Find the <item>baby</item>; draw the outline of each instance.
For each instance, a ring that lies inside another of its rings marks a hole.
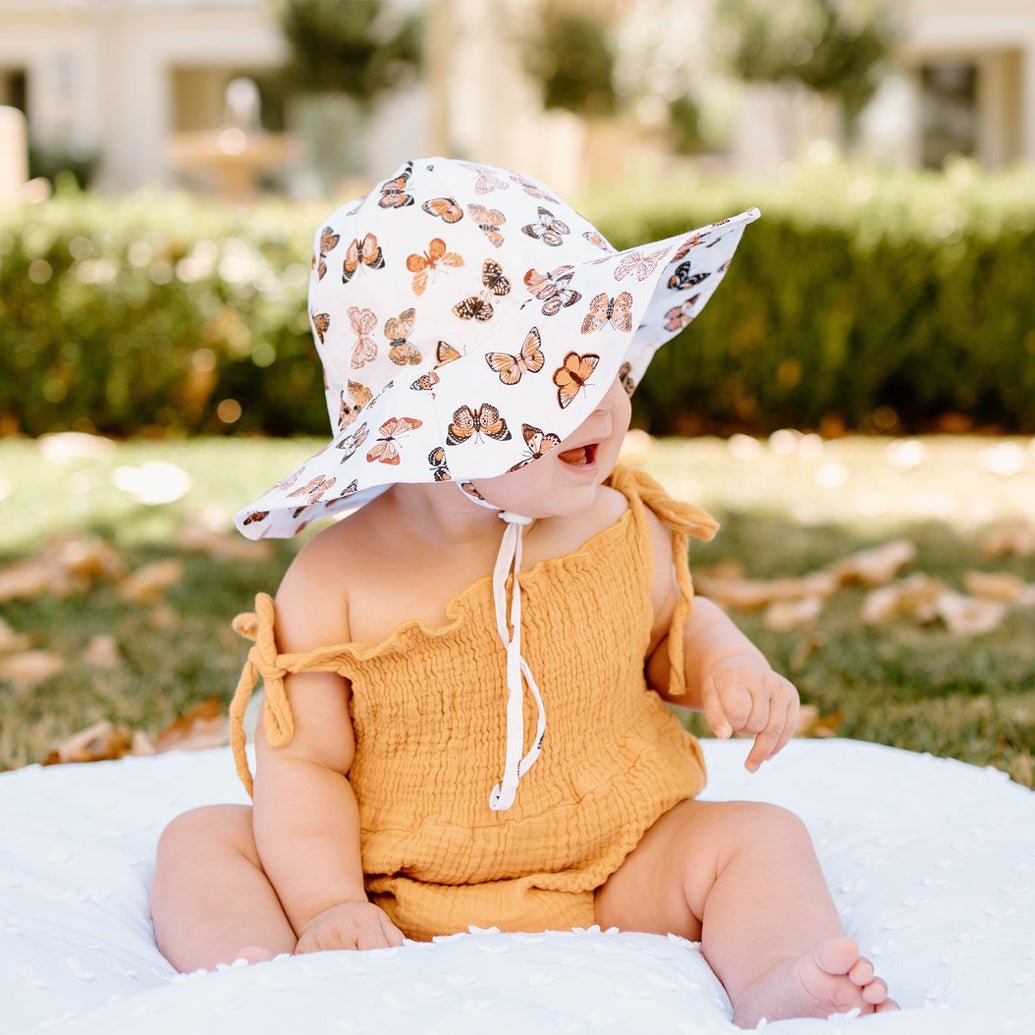
[[[299,551],[273,600],[263,594],[235,627],[255,640],[231,709],[233,749],[254,805],[197,808],[171,822],[161,838],[150,904],[159,947],[181,971],[296,952],[379,948],[483,926],[525,932],[588,926],[676,934],[697,941],[729,994],[737,1024],[858,1009],[865,1013],[896,1009],[882,980],[843,931],[804,824],[775,805],[695,800],[705,781],[701,750],[663,701],[702,710],[716,736],[751,735],[751,772],[784,748],[798,722],[798,694],[715,605],[691,596],[688,538],[710,539],[718,527],[707,513],[672,500],[650,477],[617,465],[634,388],[656,349],[693,320],[721,279],[753,211],[677,237],[617,253],[587,221],[540,184],[503,170],[436,158],[410,162],[363,199],[337,211],[315,237],[309,313],[324,371],[334,439],[237,517],[246,536],[291,536],[319,517],[340,516]],[[266,688],[253,786],[244,751],[243,713],[258,676]]]

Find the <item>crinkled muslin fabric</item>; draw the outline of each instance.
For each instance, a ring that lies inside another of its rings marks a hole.
[[[735,1033],[726,996],[696,944],[664,936],[584,930],[530,934],[466,933],[377,952],[337,952],[282,958],[267,964],[178,977],[156,949],[146,904],[157,840],[165,823],[189,807],[247,799],[226,749],[74,766],[33,767],[0,775],[0,1029],[7,1035],[36,1032],[86,1035],[144,1031],[151,1035],[280,1035],[288,1031],[455,1035],[629,1032]],[[710,777],[701,798],[769,801],[793,809],[808,825],[845,926],[887,980],[903,1012],[861,1019],[791,1020],[769,1026],[783,1035],[1030,1035],[1035,1027],[1035,794],[1009,781],[1003,773],[870,744],[842,740],[795,741],[755,776],[742,769],[750,743],[701,741]]]

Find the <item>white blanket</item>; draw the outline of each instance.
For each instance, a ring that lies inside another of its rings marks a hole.
[[[244,800],[226,749],[76,766],[24,769],[0,776],[0,1033],[40,1030],[62,1033],[250,1033],[323,1032],[420,1033],[735,1032],[725,994],[695,945],[677,938],[596,930],[525,935],[478,932],[366,953],[325,953],[178,977],[155,949],[146,903],[155,845],[162,826],[178,812],[203,803]],[[899,1014],[775,1022],[767,1027],[780,1035],[916,1033],[974,1035],[1035,1033],[1035,795],[998,772],[868,744],[833,740],[795,742],[754,777],[741,768],[748,744],[705,741],[710,780],[705,798],[767,800],[792,808],[807,822],[848,932],[859,940],[904,1009]]]

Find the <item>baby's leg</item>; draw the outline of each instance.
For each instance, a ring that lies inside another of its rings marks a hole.
[[[714,803],[685,801],[658,820],[610,879],[596,893],[596,917],[601,926],[681,935],[701,942],[704,955],[723,983],[734,1006],[734,1021],[753,1028],[763,1016],[771,1021],[787,1017],[824,1016],[858,1007],[864,1013],[897,1008],[868,961],[861,957],[856,943],[845,937],[805,827],[793,814],[774,806],[743,802]]]
[[[150,903],[157,943],[164,956],[180,971],[207,969],[242,957],[254,962],[295,950],[297,938],[263,869],[253,839],[250,806],[222,805],[195,809],[174,819],[165,829],[159,843]]]

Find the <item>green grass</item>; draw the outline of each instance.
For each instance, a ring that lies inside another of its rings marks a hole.
[[[250,607],[255,591],[274,589],[298,542],[278,543],[268,560],[219,560],[177,548],[179,530],[203,513],[207,522],[229,522],[232,513],[319,446],[316,440],[215,439],[184,442],[130,442],[95,458],[50,459],[33,440],[0,441],[0,566],[37,554],[59,535],[97,535],[119,547],[133,569],[151,560],[183,556],[186,576],[155,606],[128,605],[111,583],[99,582],[87,594],[5,601],[0,615],[17,632],[30,633],[36,646],[66,658],[68,670],[26,691],[0,681],[0,767],[41,760],[61,738],[102,718],[154,734],[191,705],[213,695],[229,700],[247,645],[228,629],[230,617]],[[752,577],[803,574],[861,548],[905,535],[920,549],[911,569],[939,576],[956,589],[967,570],[1011,571],[1035,583],[1035,556],[984,560],[978,546],[988,527],[1019,518],[1035,526],[1035,444],[1023,439],[935,438],[919,440],[923,455],[913,467],[902,466],[918,446],[884,439],[854,437],[828,442],[784,436],[769,443],[669,440],[658,441],[642,464],[679,496],[700,503],[719,517],[724,527],[714,543],[693,546],[695,568],[737,560]],[[839,734],[996,766],[1029,786],[1035,785],[1035,608],[1015,609],[995,632],[966,638],[908,622],[868,628],[859,619],[864,590],[844,589],[831,600],[813,630],[777,634],[763,626],[759,613],[733,613],[736,620],[823,715],[842,715]],[[136,503],[110,482],[115,469],[155,460],[174,463],[191,475],[191,490],[176,502],[152,507]],[[93,634],[115,634],[123,661],[114,669],[96,669],[81,657]]]

